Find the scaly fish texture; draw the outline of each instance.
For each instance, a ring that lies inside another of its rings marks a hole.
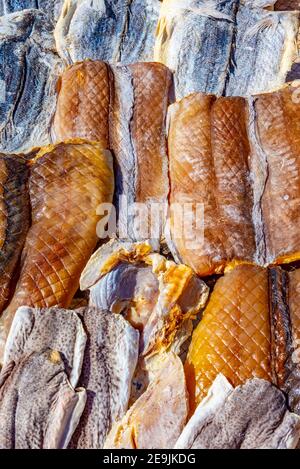
[[[103,148],[108,148],[109,144],[108,139],[108,120],[110,91],[108,66],[104,62],[87,60],[70,67],[62,75],[58,84],[59,91],[56,110],[52,132],[54,141],[62,141],[72,138],[83,138],[92,141],[97,141],[102,144]]]
[[[297,89],[287,85],[281,89],[272,93],[267,93],[254,97],[254,110],[256,118],[256,124],[258,144],[257,157],[261,161],[261,166],[265,167],[264,176],[264,181],[261,199],[261,206],[264,229],[264,236],[266,248],[265,263],[284,263],[291,262],[300,258],[300,234],[298,228],[300,221],[299,205],[300,201],[300,144],[299,133],[300,129],[298,95]]]
[[[155,63],[137,63],[129,66],[116,66],[112,67],[114,78],[114,88],[111,103],[110,122],[109,126],[110,146],[116,158],[116,189],[115,198],[118,214],[118,230],[120,238],[135,241],[151,239],[158,250],[167,207],[168,183],[168,165],[166,153],[166,141],[165,122],[171,83],[171,74],[165,66]]]
[[[17,11],[21,11],[27,9],[39,9],[44,13],[49,16],[50,20],[54,23],[58,19],[64,0],[0,0],[0,16],[9,14]]]
[[[79,285],[80,274],[96,246],[98,237],[96,231],[99,218],[96,211],[99,204],[112,201],[113,187],[113,174],[111,154],[103,149],[100,144],[85,143],[81,139],[43,148],[32,162],[29,186],[32,211],[32,224],[27,236],[21,259],[21,271],[14,295],[8,307],[1,318],[1,340],[5,340],[15,313],[19,306],[44,307],[57,306],[68,307]]]
[[[75,312],[56,308],[43,309],[24,307],[20,307],[17,311],[14,318],[6,344],[3,364],[3,368],[12,361],[16,363],[24,356],[27,356],[34,352],[38,352],[49,348],[58,351],[63,357],[66,372],[71,385],[75,388],[77,385],[81,371],[86,343],[86,335],[82,325],[81,321]]]
[[[274,6],[275,11],[276,10],[283,11],[292,10],[297,11],[295,10],[300,10],[300,1],[298,0],[277,0],[277,1]]]
[[[56,52],[50,23],[47,16],[38,10],[27,10],[15,13],[0,18],[0,151],[8,153],[27,151],[34,147],[48,144],[50,140],[50,124],[56,107],[56,81],[62,69],[62,63]]]
[[[154,52],[154,59],[167,65],[174,73],[175,88],[177,100],[194,92],[213,93],[219,95],[223,94],[230,61],[231,50],[234,32],[235,11],[238,3],[236,0],[223,1],[215,0],[208,2],[200,0],[190,0],[186,1],[178,0],[164,0],[161,9]]]
[[[30,223],[30,205],[28,184],[29,168],[26,159],[21,155],[10,155],[0,154],[0,286],[0,314],[8,302],[13,290],[13,277],[16,272],[17,266],[29,227]]]
[[[162,362],[159,370],[156,376],[142,395],[130,408],[124,417],[120,421],[115,423],[105,442],[104,448],[109,449],[115,449],[119,448],[128,449],[153,449],[157,448],[172,449],[182,431],[186,422],[188,410],[188,399],[183,368],[180,359],[174,354],[170,352],[161,358]]]
[[[237,13],[236,20],[236,31],[235,42],[231,58],[232,63],[225,92],[226,95],[245,96],[271,90],[280,86],[285,82],[286,76],[292,65],[293,59],[297,56],[296,41],[299,24],[299,14],[291,12],[277,12],[265,11],[260,8],[251,8],[241,5]]]
[[[168,142],[170,165],[170,214],[167,235],[171,252],[176,259],[190,266],[200,275],[208,275],[222,272],[228,263],[249,262],[253,261],[256,247],[252,217],[253,199],[248,162],[250,151],[247,133],[247,109],[245,101],[241,98],[217,98],[199,93],[192,95],[171,106]]]
[[[0,449],[46,449],[63,448],[67,446],[73,430],[74,422],[78,423],[78,415],[82,413],[85,402],[85,390],[76,392],[69,383],[65,369],[63,358],[58,351],[47,348],[42,351],[32,353],[23,357],[17,363],[11,362],[0,371],[0,416],[1,420],[0,439]]]
[[[223,376],[219,374],[210,389],[208,397],[199,404],[195,413],[189,421],[175,446],[176,449],[295,449],[300,437],[300,417],[288,411],[285,395],[270,383],[264,380],[255,378],[233,389]]]
[[[141,331],[140,352],[144,355],[165,350],[172,344],[175,336],[185,322],[195,317],[204,306],[208,296],[208,289],[204,282],[195,275],[191,268],[184,265],[178,265],[158,254],[153,252],[149,244],[138,243],[134,244],[113,241],[99,248],[93,255],[82,273],[80,283],[82,289],[90,289],[89,305],[108,310],[114,313],[120,313],[136,328]]]
[[[85,352],[82,373],[78,384],[87,390],[87,403],[78,426],[73,436],[70,444],[70,448],[84,448],[97,449],[102,448],[106,437],[114,421],[120,420],[127,411],[132,377],[137,363],[138,353],[139,334],[121,315],[113,315],[107,311],[94,308],[83,308],[76,311],[82,319],[87,336],[87,346]]]
[[[57,49],[62,58],[69,64],[86,59],[103,60],[109,62],[131,63],[138,61],[152,60],[156,25],[158,18],[160,6],[160,0],[65,0],[60,17],[55,28],[55,34]]]
[[[233,386],[241,385],[248,379],[256,377],[272,381],[271,348],[271,324],[270,320],[267,270],[257,266],[239,265],[217,281],[201,320],[194,332],[185,365],[185,369],[190,399],[190,409],[192,414],[199,402],[204,398],[213,382],[219,373],[223,374]]]

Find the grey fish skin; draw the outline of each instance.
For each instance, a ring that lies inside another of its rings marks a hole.
[[[86,59],[101,60],[111,62],[119,61],[121,40],[125,30],[127,18],[127,9],[131,0],[97,0],[96,2],[92,0],[65,0],[60,18],[57,23],[54,34],[55,36],[57,49],[62,58],[69,64]]]
[[[17,11],[21,11],[27,9],[39,9],[48,15],[49,19],[54,22],[57,20],[64,0],[0,0],[0,16],[9,14]]]
[[[289,412],[284,394],[269,382],[257,378],[249,380],[244,384],[233,389],[223,389],[223,400],[219,394],[218,389],[213,389],[218,377],[211,388],[210,393],[210,399],[202,401],[181,435],[175,446],[176,449],[290,449],[296,448],[300,435],[300,417]]]
[[[236,33],[234,46],[231,59],[232,63],[226,86],[225,93],[228,96],[245,96],[254,94],[273,89],[284,84],[287,74],[292,64],[293,56],[296,55],[296,40],[299,22],[299,17],[298,13],[288,12],[274,12],[266,11],[260,8],[250,8],[242,4],[237,12],[236,21]]]
[[[0,315],[6,305],[12,292],[12,281],[25,241],[26,235],[30,225],[30,206],[28,186],[29,168],[26,161],[22,155],[8,155],[0,154],[0,241],[1,245],[0,254]]]
[[[82,308],[77,310],[82,320],[87,336],[87,344],[82,371],[79,384],[87,390],[87,403],[78,426],[69,445],[70,448],[82,448],[99,449],[103,447],[105,439],[114,421],[118,420],[126,413],[129,401],[132,377],[137,363],[138,355],[139,334],[121,315],[114,315],[107,311],[94,308]]]
[[[192,93],[201,91],[210,94],[222,95],[225,87],[226,78],[229,65],[234,28],[235,13],[238,1],[234,0],[212,2],[214,7],[207,11],[201,0],[189,2],[172,17],[172,11],[174,7],[171,1],[165,16],[161,15],[155,47],[154,58],[168,66],[174,73],[174,78],[176,98],[179,99]],[[169,0],[165,0],[166,8]],[[204,10],[202,14],[201,7]]]
[[[50,349],[46,349],[23,357],[16,365],[12,361],[1,371],[0,378],[1,385],[0,390],[0,417],[1,421],[0,436],[0,448],[13,449],[23,449],[62,448],[66,447],[70,438],[70,432],[76,424],[84,406],[85,400],[85,391],[76,392],[69,384],[62,358],[58,352]]]
[[[50,143],[50,122],[55,109],[56,101],[56,81],[62,68],[62,64],[55,50],[55,46],[52,34],[52,28],[47,16],[37,10],[26,10],[22,12],[17,12],[0,18],[0,151],[8,153],[27,151],[35,147]]]
[[[3,365],[4,367],[11,362],[17,362],[25,355],[48,348],[58,350],[63,358],[65,369],[71,384],[74,388],[77,384],[81,371],[86,341],[86,336],[81,321],[74,311],[66,310],[59,308],[43,308],[43,309],[24,307],[19,307],[14,318],[6,344]]]
[[[131,0],[131,1],[128,7],[126,31],[121,42],[120,55],[120,63],[129,63],[151,61],[153,60],[153,53],[155,41],[155,33],[161,5],[161,0]]]

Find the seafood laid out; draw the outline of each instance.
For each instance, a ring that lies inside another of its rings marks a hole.
[[[300,111],[299,103],[300,1],[285,0],[48,0],[0,0],[0,449],[253,449],[258,448],[291,449],[300,447]]]

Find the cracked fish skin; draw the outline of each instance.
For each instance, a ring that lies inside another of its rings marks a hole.
[[[255,251],[255,235],[252,220],[253,197],[250,182],[250,171],[248,165],[248,159],[250,152],[247,133],[247,113],[246,102],[241,98],[217,98],[199,93],[185,98],[171,107],[168,140],[170,167],[170,204],[192,204],[193,216],[197,216],[197,224],[190,224],[188,233],[181,231],[178,225],[176,211],[171,210],[169,231],[167,233],[169,247],[175,259],[192,267],[198,274],[203,276],[221,272],[230,264],[242,262],[253,262]],[[202,210],[199,214],[196,203]]]
[[[166,350],[172,345],[176,334],[186,322],[195,317],[205,305],[209,291],[205,283],[196,276],[192,269],[184,265],[178,265],[153,251],[148,243],[123,243],[115,240],[99,248],[92,256],[81,275],[80,283],[81,289],[90,289],[89,305],[104,309],[105,308],[116,314],[121,313],[132,325],[140,331],[140,354],[148,355]]]
[[[119,237],[133,241],[144,240],[150,238],[158,249],[162,228],[165,218],[168,190],[168,164],[166,150],[166,139],[165,122],[171,84],[171,74],[167,68],[161,64],[155,63],[138,63],[128,66],[113,66],[114,88],[111,100],[111,110],[109,118],[109,125],[110,147],[115,155],[116,163],[116,187],[115,200],[117,208]],[[150,212],[152,205],[159,204],[160,213],[139,223],[129,209],[127,218],[127,211],[120,202],[120,196],[126,197],[128,207],[132,203],[145,203]]]
[[[300,236],[298,227],[300,222],[300,213],[299,209],[300,195],[299,189],[300,179],[300,141],[298,136],[300,131],[299,119],[300,115],[299,106],[293,95],[294,91],[292,87],[287,86],[277,91],[256,96],[254,102],[256,117],[256,123],[259,140],[267,166],[267,172],[261,204],[266,248],[266,262],[278,264],[291,262],[300,258]]]
[[[248,379],[255,377],[272,381],[271,352],[271,332],[268,291],[268,279],[267,270],[257,266],[239,265],[218,280],[203,313],[203,317],[193,334],[185,366],[186,377],[190,398],[190,408],[192,414],[200,400],[204,398],[217,375],[221,372],[233,386],[241,385]]]
[[[188,397],[182,363],[178,357],[173,353],[170,352],[161,356],[161,366],[156,375],[151,382],[146,390],[134,404],[130,408],[121,421],[115,423],[105,442],[104,449],[115,449],[119,448],[128,449],[150,449],[161,448],[168,449],[173,447],[185,425],[188,411]]]
[[[11,362],[2,369],[0,376],[0,414],[1,418],[0,445],[1,449],[22,449],[63,448],[67,446],[71,428],[78,420],[78,416],[83,410],[85,402],[85,390],[77,392],[73,389],[68,381],[62,357],[57,350],[45,349],[43,351],[35,352],[23,357],[17,363]]]
[[[108,66],[104,62],[88,60],[72,66],[65,71],[60,78],[57,104],[52,131],[54,140],[59,141],[63,141],[72,138],[81,138],[93,141],[98,141],[105,148],[109,148],[108,133],[109,95],[110,95],[109,74]]]
[[[203,400],[186,426],[175,447],[177,449],[292,449],[296,447],[300,434],[300,418],[296,414],[292,414],[288,409],[285,396],[282,392],[270,383],[264,380],[255,378],[250,380],[234,389],[222,375],[218,375],[209,391],[208,398]]]
[[[17,11],[21,11],[27,9],[39,9],[43,12],[48,15],[52,22],[57,20],[64,0],[4,0],[0,0],[0,16],[9,14]]]
[[[120,60],[120,49],[122,37],[125,30],[127,18],[128,8],[130,0],[107,0],[102,2],[98,2],[78,0],[65,0],[60,17],[57,23],[54,33],[57,49],[61,57],[69,64],[86,59],[99,60],[103,60],[109,62],[116,62]]]
[[[58,306],[68,307],[79,285],[80,274],[93,251],[98,239],[96,230],[99,219],[96,210],[99,204],[112,201],[113,187],[113,174],[111,154],[103,149],[99,143],[86,143],[80,140],[74,140],[69,142],[47,147],[41,150],[32,162],[29,184],[30,198],[32,210],[32,224],[27,236],[21,259],[21,273],[12,300],[0,319],[1,339],[5,340],[15,313],[19,306],[44,307]]]
[[[217,2],[213,1],[208,7],[201,1],[178,2],[178,0],[163,0],[160,17],[158,24],[154,55],[154,59],[167,65],[174,73],[176,95],[177,100],[195,92],[202,92],[222,95],[225,88],[226,78],[229,66],[234,29],[235,12],[238,4],[235,0]]]
[[[236,18],[237,31],[232,58],[233,65],[229,73],[225,93],[226,95],[241,96],[246,96],[274,89],[284,84],[286,76],[292,65],[293,57],[296,56],[296,42],[299,24],[299,14],[291,12],[274,12],[266,11],[260,8],[252,8],[245,5],[241,5],[238,10]]]
[[[114,421],[120,420],[127,411],[132,379],[138,357],[139,333],[120,315],[113,315],[107,311],[95,308],[82,308],[76,311],[81,318],[87,335],[87,345],[84,356],[82,372],[78,384],[87,390],[87,403],[78,426],[70,443],[70,448],[86,448],[97,449],[102,448],[106,437]]]
[[[37,10],[26,10],[22,12],[17,12],[0,18],[0,81],[1,85],[0,112],[0,151],[7,153],[26,152],[35,147],[48,144],[50,140],[50,124],[55,110],[56,100],[56,81],[62,69],[62,63],[56,52],[50,23],[46,15]]]
[[[28,186],[29,169],[26,161],[22,155],[8,155],[0,154],[0,315],[6,305],[12,292],[12,283],[13,279],[29,227],[30,223],[30,206]]]

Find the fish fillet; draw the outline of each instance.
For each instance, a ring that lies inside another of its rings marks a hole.
[[[109,102],[109,72],[108,67],[104,62],[94,61],[84,61],[69,68],[62,74],[59,84],[59,91],[56,110],[52,132],[54,141],[62,141],[72,138],[83,138],[92,141],[98,141],[104,148],[108,148],[109,144],[108,139],[108,124]]]
[[[168,165],[166,151],[165,121],[171,83],[171,75],[168,69],[161,64],[153,63],[139,63],[128,66],[116,66],[112,68],[114,79],[114,89],[111,104],[109,135],[110,135],[110,147],[113,151],[116,158],[116,188],[115,199],[118,212],[118,225],[119,237],[133,241],[152,239],[154,245],[158,248],[165,217],[168,191]],[[140,206],[131,204],[145,204]]]
[[[68,63],[72,63],[86,59],[103,60],[110,63],[119,62],[127,64],[139,61],[147,61],[152,60],[155,37],[155,31],[161,2],[157,0],[93,0],[65,0],[60,17],[55,28],[55,34],[57,49],[62,58]]]
[[[0,16],[9,14],[17,11],[21,11],[27,9],[39,9],[44,13],[49,16],[50,20],[54,23],[58,19],[63,4],[63,0],[0,0]]]
[[[27,236],[21,260],[21,273],[11,302],[1,318],[1,340],[5,340],[15,313],[19,306],[46,307],[55,306],[68,307],[79,285],[80,274],[96,246],[97,238],[96,230],[99,217],[96,212],[98,205],[112,200],[113,188],[113,176],[111,153],[103,151],[100,144],[85,143],[79,140],[43,148],[32,162],[29,184],[32,213],[32,224]]]
[[[230,0],[226,2],[220,2],[216,0],[211,2],[196,1],[164,0],[162,6],[159,19],[154,54],[154,59],[167,65],[174,73],[175,90],[177,99],[198,91],[220,95],[224,92],[227,73],[229,66],[234,30],[235,11],[238,3],[236,0]]]
[[[161,367],[156,376],[142,395],[130,408],[121,421],[115,423],[105,442],[104,448],[109,449],[153,449],[157,448],[170,449],[174,446],[186,422],[188,410],[188,399],[183,368],[180,360],[174,353],[168,353],[161,358],[162,362]]]
[[[268,277],[267,270],[257,266],[239,265],[217,281],[201,320],[194,332],[185,365],[185,369],[190,399],[190,408],[192,413],[200,401],[204,398],[217,375],[221,373],[235,386],[242,384],[248,379],[256,377],[272,381],[271,350],[271,331],[268,290]]]
[[[247,133],[247,109],[245,101],[241,98],[218,98],[200,93],[192,95],[171,106],[168,142],[170,165],[170,195],[169,246],[175,258],[189,265],[200,275],[209,275],[216,272],[222,272],[228,263],[252,262],[255,252],[255,235],[252,220],[253,200],[248,163],[250,151]]]
[[[37,309],[26,307],[20,307],[15,314],[14,318],[6,344],[3,366],[7,365],[12,361],[16,363],[24,357],[36,352],[42,351],[48,348],[53,350],[57,350],[64,358],[65,370],[71,385],[75,388],[77,385],[81,371],[86,343],[86,336],[81,321],[75,312],[56,308],[42,309]]]
[[[175,446],[176,449],[295,449],[300,437],[300,417],[289,412],[284,394],[269,382],[257,378],[249,380],[234,390],[223,376],[219,374],[210,389],[207,398],[203,400],[188,423]]]
[[[83,448],[98,449],[103,447],[104,441],[114,421],[121,419],[127,410],[132,378],[138,358],[139,333],[124,319],[118,315],[113,315],[106,311],[93,308],[83,308],[76,311],[82,319],[88,338],[84,357],[82,373],[78,384],[87,390],[87,403],[78,426],[73,436],[70,444],[70,448]]]
[[[256,118],[256,124],[258,140],[261,152],[266,165],[266,171],[261,203],[262,216],[264,227],[264,236],[266,247],[265,263],[287,263],[300,258],[300,236],[298,227],[300,222],[300,213],[299,209],[300,197],[300,141],[298,135],[300,131],[300,116],[297,89],[287,86],[277,91],[257,96],[254,100],[254,107]]]
[[[13,279],[29,227],[30,223],[30,206],[28,184],[29,170],[28,165],[25,159],[22,155],[8,155],[0,154],[0,286],[0,314],[9,300],[13,290]]]
[[[12,361],[0,372],[0,416],[1,420],[0,439],[0,449],[40,449],[44,448],[53,449],[66,447],[76,424],[85,404],[85,390],[75,391],[69,383],[65,369],[63,358],[58,351],[47,348],[42,351],[32,353],[24,357],[16,364]]]
[[[237,30],[232,57],[233,66],[228,77],[228,82],[226,86],[226,95],[245,96],[271,90],[284,84],[286,76],[292,65],[293,59],[297,55],[296,45],[296,41],[299,24],[299,17],[298,13],[286,12],[271,12],[265,11],[260,8],[250,8],[246,6],[240,6],[236,19],[236,26]]]
[[[140,351],[144,355],[167,349],[173,342],[176,334],[185,322],[195,317],[204,306],[208,296],[208,289],[204,282],[199,279],[190,268],[184,265],[178,265],[162,256],[153,252],[149,244],[143,243],[138,244],[122,243],[118,241],[114,241],[98,249],[92,256],[81,276],[80,285],[82,290],[90,289],[90,305],[109,310],[115,313],[122,313],[129,322],[141,332]]]
[[[56,92],[55,87],[58,76],[62,69],[62,64],[55,50],[55,46],[48,17],[38,10],[26,10],[22,12],[13,13],[4,17],[0,17],[0,148],[1,152],[11,153],[28,151],[32,148],[48,144],[50,140],[50,123],[55,110],[56,100]]]

